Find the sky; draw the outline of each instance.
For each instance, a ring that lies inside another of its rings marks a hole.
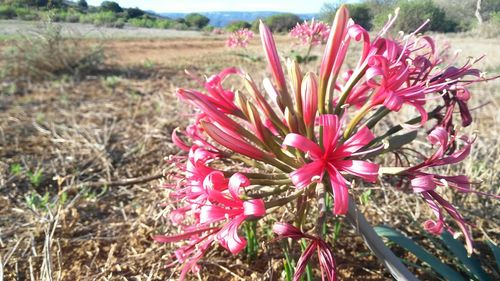
[[[298,13],[315,13],[319,12],[324,2],[335,2],[326,0],[141,0],[113,0],[125,8],[136,7],[146,10],[151,10],[157,12],[178,12],[182,13],[197,12],[222,11],[272,11]],[[87,0],[88,5],[99,6],[104,0]]]

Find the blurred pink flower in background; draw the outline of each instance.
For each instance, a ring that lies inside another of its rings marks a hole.
[[[250,40],[254,38],[254,33],[245,27],[244,29],[241,29],[237,30],[230,35],[226,41],[226,46],[230,47],[231,48],[246,48]]]
[[[312,45],[318,45],[323,43],[327,41],[330,31],[329,25],[323,22],[312,19],[310,23],[305,21],[301,24],[297,23],[297,24],[290,32],[290,36],[299,39],[302,44],[305,45],[311,44]]]

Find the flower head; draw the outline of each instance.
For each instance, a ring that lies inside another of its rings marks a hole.
[[[290,36],[299,39],[303,45],[318,45],[324,43],[328,38],[330,31],[329,25],[323,22],[312,19],[311,22],[304,21],[302,24],[297,23],[297,24],[290,32]]]
[[[295,240],[304,239],[311,241],[302,254],[297,263],[293,280],[296,281],[300,280],[305,271],[307,264],[316,250],[317,253],[320,267],[323,281],[325,276],[328,281],[332,281],[337,279],[336,274],[336,263],[331,249],[325,241],[318,237],[304,233],[292,225],[286,223],[276,222],[273,227],[273,231],[278,235],[280,239],[285,238],[291,238]]]
[[[346,214],[348,205],[347,194],[347,186],[348,182],[341,173],[342,172],[361,178],[370,182],[375,182],[378,176],[378,165],[366,161],[349,159],[357,152],[372,141],[374,137],[372,133],[366,127],[362,127],[359,131],[343,143],[339,143],[339,140],[342,135],[341,124],[337,115],[320,115],[319,122],[323,129],[323,137],[320,144],[315,143],[309,139],[301,135],[295,134],[288,134],[283,142],[283,145],[294,147],[300,150],[308,155],[311,161],[290,174],[292,181],[297,188],[304,188],[316,181],[321,182],[325,174],[328,175],[334,195],[335,203],[335,214]]]
[[[424,222],[424,229],[437,235],[444,229],[453,230],[445,218],[445,212],[454,220],[465,236],[468,250],[472,252],[472,238],[468,224],[453,205],[438,193],[440,188],[450,188],[458,192],[486,194],[473,191],[474,182],[464,175],[444,175],[430,170],[435,167],[456,164],[469,155],[473,141],[466,137],[456,137],[453,124],[454,110],[459,109],[463,127],[473,122],[466,102],[472,97],[467,86],[480,80],[479,72],[468,63],[459,68],[444,64],[445,60],[430,37],[417,35],[417,31],[401,38],[383,37],[395,19],[390,21],[374,39],[368,32],[351,20],[346,6],[342,5],[338,10],[327,39],[327,26],[315,20],[298,25],[291,33],[313,45],[326,40],[325,50],[318,69],[303,73],[298,62],[286,60],[287,79],[282,66],[283,61],[270,29],[260,21],[259,31],[270,75],[260,83],[242,69],[231,67],[204,79],[188,73],[202,89],[180,89],[176,91],[181,100],[193,106],[193,120],[184,131],[175,128],[171,139],[183,152],[168,159],[176,169],[169,174],[169,182],[164,186],[169,189],[173,208],[168,216],[181,233],[156,236],[156,240],[162,242],[184,242],[173,254],[174,263],[182,264],[181,280],[188,271],[199,271],[198,262],[213,245],[218,244],[233,254],[239,254],[254,234],[241,235],[243,222],[257,220],[285,206],[296,218],[297,227],[277,222],[272,229],[282,238],[303,239],[309,242],[298,261],[294,280],[299,280],[313,254],[317,253],[322,275],[329,280],[336,279],[335,264],[332,250],[321,236],[304,233],[300,230],[315,220],[317,229],[326,229],[325,216],[349,214],[344,219],[352,219],[355,208],[349,194],[351,184],[363,188],[378,181],[379,174],[407,179],[413,191],[428,204],[436,218]],[[417,131],[431,118],[437,119],[426,141],[437,150],[422,161],[401,148],[415,139],[391,135],[410,125]],[[415,108],[420,116],[403,125],[392,124],[389,118],[383,125],[392,128],[376,137],[373,132],[386,131],[375,128],[380,120],[406,107]],[[227,43],[232,47],[245,47],[254,34],[244,29],[232,34]],[[345,67],[344,60],[351,55],[351,44],[361,44],[358,61],[350,67]],[[443,102],[429,112],[429,98]],[[333,199],[333,213],[326,209],[330,198]],[[226,85],[238,78],[242,84]],[[473,80],[463,80],[464,76],[474,76]],[[391,162],[389,151],[397,158]],[[393,163],[397,167],[382,167]],[[388,174],[391,169],[398,172]]]
[[[229,35],[228,39],[226,41],[226,46],[230,47],[231,48],[246,48],[250,40],[254,38],[254,33],[248,29],[247,28],[243,28],[235,31]]]

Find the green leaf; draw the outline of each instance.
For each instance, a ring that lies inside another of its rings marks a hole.
[[[12,174],[16,176],[20,175],[21,171],[22,173],[22,168],[21,164],[17,163],[10,165],[10,170]]]
[[[477,278],[482,281],[491,280],[487,273],[483,270],[479,261],[479,260],[473,257],[469,257],[465,248],[462,243],[455,239],[454,240],[453,236],[448,232],[444,230],[441,236],[446,246],[459,260],[467,269],[471,274]]]
[[[407,144],[411,143],[412,141],[416,139],[417,135],[417,131],[411,131],[411,132],[404,134],[393,136],[388,139],[389,146],[388,150],[393,150],[398,149],[402,147]]]
[[[412,253],[420,260],[426,263],[436,272],[440,275],[447,280],[465,280],[460,274],[447,265],[443,264],[439,259],[431,254],[412,240],[401,233],[391,228],[384,226],[376,226],[375,230],[379,236],[385,237]]]
[[[284,263],[284,267],[286,279],[288,281],[292,281],[293,279],[294,273],[294,269],[295,263],[291,257],[290,256],[288,251],[288,247],[285,247],[284,252],[285,259]]]
[[[500,247],[499,247],[488,240],[487,243],[491,249],[495,258],[497,266],[497,269],[500,270]]]

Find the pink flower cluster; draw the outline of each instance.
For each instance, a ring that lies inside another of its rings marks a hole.
[[[246,48],[250,40],[254,38],[254,33],[245,27],[244,29],[241,29],[237,30],[230,34],[230,35],[226,41],[226,46],[230,47],[231,48]]]
[[[288,59],[286,66],[289,77],[287,82],[275,43],[269,28],[260,23],[260,35],[272,78],[263,80],[263,91],[248,73],[236,68],[229,68],[204,80],[190,74],[204,89],[177,89],[177,96],[197,110],[192,123],[184,131],[174,130],[171,141],[186,152],[180,156],[172,156],[169,161],[178,168],[171,174],[168,186],[175,209],[169,213],[172,221],[181,233],[155,236],[159,242],[185,242],[175,251],[173,264],[182,263],[181,280],[188,271],[199,271],[198,262],[215,242],[234,254],[240,253],[247,243],[238,230],[246,221],[259,219],[285,206],[307,219],[295,221],[296,227],[283,222],[277,223],[273,229],[281,237],[310,241],[298,263],[294,279],[298,281],[313,253],[317,252],[322,274],[329,280],[336,279],[333,251],[321,235],[305,233],[300,230],[309,228],[316,218],[317,225],[324,221],[326,213],[344,215],[349,212],[349,187],[354,183],[368,185],[381,179],[395,178],[410,185],[412,191],[425,200],[437,218],[425,222],[423,227],[432,233],[440,233],[443,228],[453,231],[444,213],[454,220],[465,235],[469,252],[472,251],[472,238],[467,224],[454,207],[439,194],[437,187],[472,193],[470,180],[464,175],[435,175],[429,168],[458,163],[469,154],[472,139],[456,136],[453,111],[456,106],[460,109],[463,126],[468,126],[472,120],[467,105],[469,84],[483,80],[470,62],[458,68],[443,60],[431,37],[413,34],[397,39],[383,37],[395,19],[389,22],[373,40],[366,30],[349,19],[348,11],[343,5],[338,12],[330,33],[318,73],[302,73],[298,63]],[[397,123],[388,133],[377,136],[372,131],[379,121],[389,114],[400,111],[404,107],[414,108],[419,115],[405,127],[420,131],[430,118],[437,120],[427,138],[437,150],[423,160],[400,156],[384,162],[395,166],[385,167],[375,161],[377,155],[390,151],[386,144],[387,139],[399,131]],[[363,50],[354,69],[343,69],[343,63],[351,42],[360,42]],[[239,30],[230,39],[230,46],[245,46],[252,34],[249,30]],[[241,79],[245,88],[235,92],[223,84],[229,75]],[[424,106],[429,99],[442,99],[442,103],[429,112]],[[325,196],[333,198],[332,212],[325,210]],[[457,141],[465,143],[461,149],[455,149]],[[311,208],[310,204],[318,204],[318,208]]]
[[[290,36],[299,39],[303,45],[319,45],[327,41],[330,32],[330,28],[328,24],[320,21],[315,21],[315,19],[312,19],[311,22],[304,21],[302,24],[297,23],[297,24],[290,32]]]

